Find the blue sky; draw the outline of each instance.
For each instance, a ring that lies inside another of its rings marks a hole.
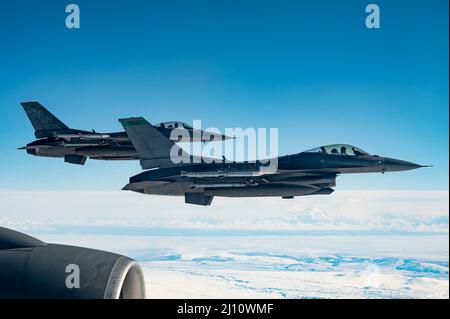
[[[141,171],[138,162],[108,162],[88,161],[84,167],[69,165],[58,159],[33,157],[15,149],[34,139],[33,130],[20,106],[21,101],[38,100],[72,128],[121,131],[117,118],[128,116],[144,116],[151,122],[201,119],[204,127],[279,127],[279,154],[293,153],[328,143],[347,143],[356,145],[369,152],[435,166],[431,168],[392,174],[371,174],[339,177],[337,189],[357,189],[448,190],[449,139],[448,98],[448,1],[375,1],[381,7],[381,30],[368,30],[364,25],[366,1],[161,1],[75,1],[81,8],[81,29],[68,31],[65,26],[65,7],[70,1],[10,1],[0,0],[0,108],[2,123],[0,130],[0,188],[59,190],[117,190],[127,183],[128,177]]]

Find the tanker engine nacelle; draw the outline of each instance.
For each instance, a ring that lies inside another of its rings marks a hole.
[[[138,299],[145,298],[145,284],[141,268],[135,261],[127,257],[104,251],[86,248],[63,245],[45,243],[37,239],[16,231],[0,227],[0,299],[9,298],[45,299],[49,298],[62,299]]]

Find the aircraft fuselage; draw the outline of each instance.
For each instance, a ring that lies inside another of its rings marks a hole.
[[[399,171],[413,169],[421,166],[416,164],[389,158],[369,155],[359,156],[307,153],[296,154],[278,157],[278,167],[273,171],[269,172],[260,170],[267,165],[259,161],[253,162],[234,162],[206,163],[183,165],[146,171],[130,178],[130,183],[123,188],[126,190],[130,190],[146,194],[184,196],[193,196],[192,193],[197,193],[198,197],[206,196],[239,197],[256,197],[277,196],[290,199],[294,196],[329,194],[333,192],[333,188],[336,184],[336,177],[340,174]]]

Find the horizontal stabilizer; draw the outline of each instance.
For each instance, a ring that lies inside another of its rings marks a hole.
[[[185,193],[185,203],[200,205],[204,206],[208,206],[210,205],[212,201],[214,196],[210,196],[206,195],[203,193]]]

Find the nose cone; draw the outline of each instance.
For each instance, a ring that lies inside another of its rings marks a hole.
[[[384,162],[385,170],[389,172],[402,171],[410,170],[419,168],[425,166],[420,165],[410,162],[394,159],[389,158],[385,158]]]

